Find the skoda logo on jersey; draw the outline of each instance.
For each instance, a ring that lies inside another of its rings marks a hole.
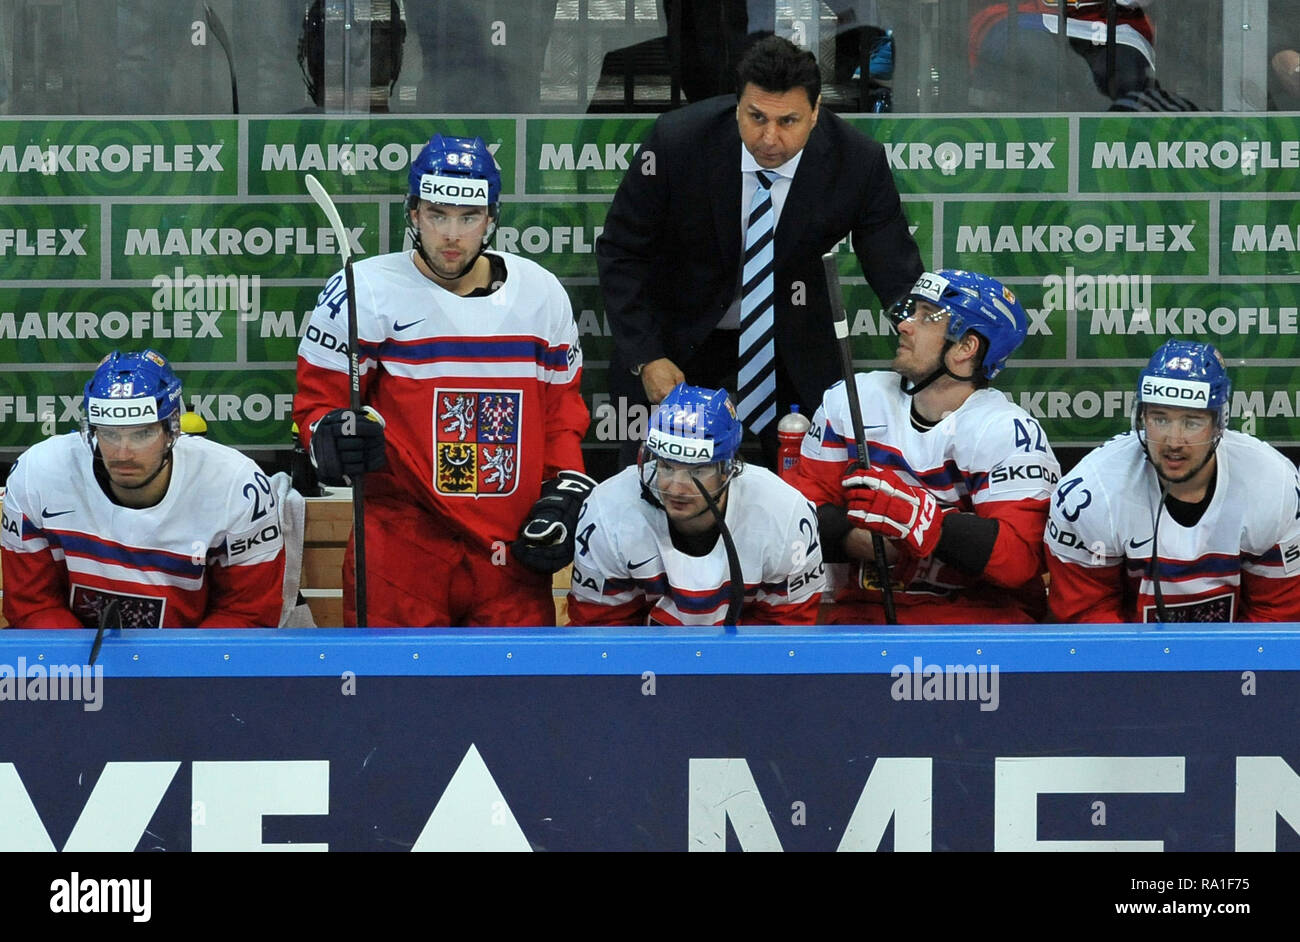
[[[428,174],[421,176],[420,187],[420,197],[430,202],[451,205],[473,205],[485,207],[489,205],[489,187],[487,181],[460,177],[451,177]]]
[[[713,461],[713,443],[712,439],[690,438],[670,435],[658,430],[650,430],[646,444],[647,450],[656,456],[682,462],[695,463],[707,463]]]
[[[96,398],[90,398],[88,405],[88,422],[93,425],[135,425],[152,423],[158,421],[157,405],[154,399],[119,400]]]
[[[1141,384],[1140,395],[1142,403],[1159,404],[1189,408],[1208,408],[1210,387],[1206,382],[1150,377],[1144,377]]]

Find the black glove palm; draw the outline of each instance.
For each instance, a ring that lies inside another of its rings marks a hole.
[[[556,478],[543,482],[540,497],[523,523],[517,540],[511,544],[512,553],[524,566],[539,573],[552,574],[564,568],[573,558],[575,529],[584,501],[597,482],[579,471],[561,471]]]
[[[342,409],[329,412],[314,424],[310,443],[311,459],[317,470],[318,481],[335,486],[350,486],[352,476],[386,467],[384,424],[378,413],[368,407],[364,414]]]

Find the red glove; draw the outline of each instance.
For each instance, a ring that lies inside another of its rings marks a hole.
[[[882,534],[887,538],[901,541],[918,558],[929,557],[937,547],[941,534],[943,514],[935,497],[923,488],[905,483],[895,472],[887,469],[864,469],[856,466],[845,474],[841,482],[847,501],[847,516],[854,526]]]

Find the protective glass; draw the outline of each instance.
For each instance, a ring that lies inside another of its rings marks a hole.
[[[683,490],[692,495],[697,494],[696,481],[705,486],[715,501],[736,471],[735,462],[714,462],[690,465],[656,457],[643,446],[638,459],[640,480],[653,493],[661,499],[666,488],[674,488],[674,493],[681,495]],[[683,489],[677,485],[687,485]]]
[[[1146,440],[1156,443],[1161,443],[1173,441],[1193,445],[1208,443],[1217,432],[1217,423],[1214,418],[1206,413],[1173,409],[1153,409],[1149,407],[1144,410],[1142,425]]]
[[[104,426],[92,426],[92,431],[99,444],[114,449],[126,449],[137,450],[149,448],[159,441],[163,433],[163,427],[161,422],[149,425],[124,427]]]
[[[488,217],[486,212],[473,212],[460,215],[452,215],[436,211],[426,211],[421,213],[421,219],[436,231],[442,233],[469,234],[474,232],[484,225]]]
[[[918,310],[918,305],[923,303],[930,307],[934,306],[928,302],[924,302],[914,297],[908,297],[897,302],[888,309],[888,315],[896,327],[909,320],[914,323],[937,324],[946,323],[950,313],[945,309],[928,310],[923,312]]]
[[[721,477],[719,463],[711,463],[703,465],[684,465],[665,460],[651,458],[646,464],[650,469],[651,476],[661,487],[680,483],[691,484],[694,480],[706,485],[714,485]]]

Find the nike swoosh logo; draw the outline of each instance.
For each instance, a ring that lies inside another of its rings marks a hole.
[[[60,516],[74,512],[72,509],[68,510],[56,512],[50,512],[47,508],[43,508],[42,513],[42,517],[47,519]]]
[[[424,319],[419,319],[415,321],[405,324],[394,323],[394,331],[397,332],[403,331],[419,324],[423,322]]]
[[[1139,542],[1131,538],[1129,541],[1129,545],[1131,549],[1137,549],[1152,541],[1151,537]]]
[[[633,563],[629,561],[628,565],[630,570],[636,569],[653,561],[658,556],[652,556],[641,562],[637,563]]]

